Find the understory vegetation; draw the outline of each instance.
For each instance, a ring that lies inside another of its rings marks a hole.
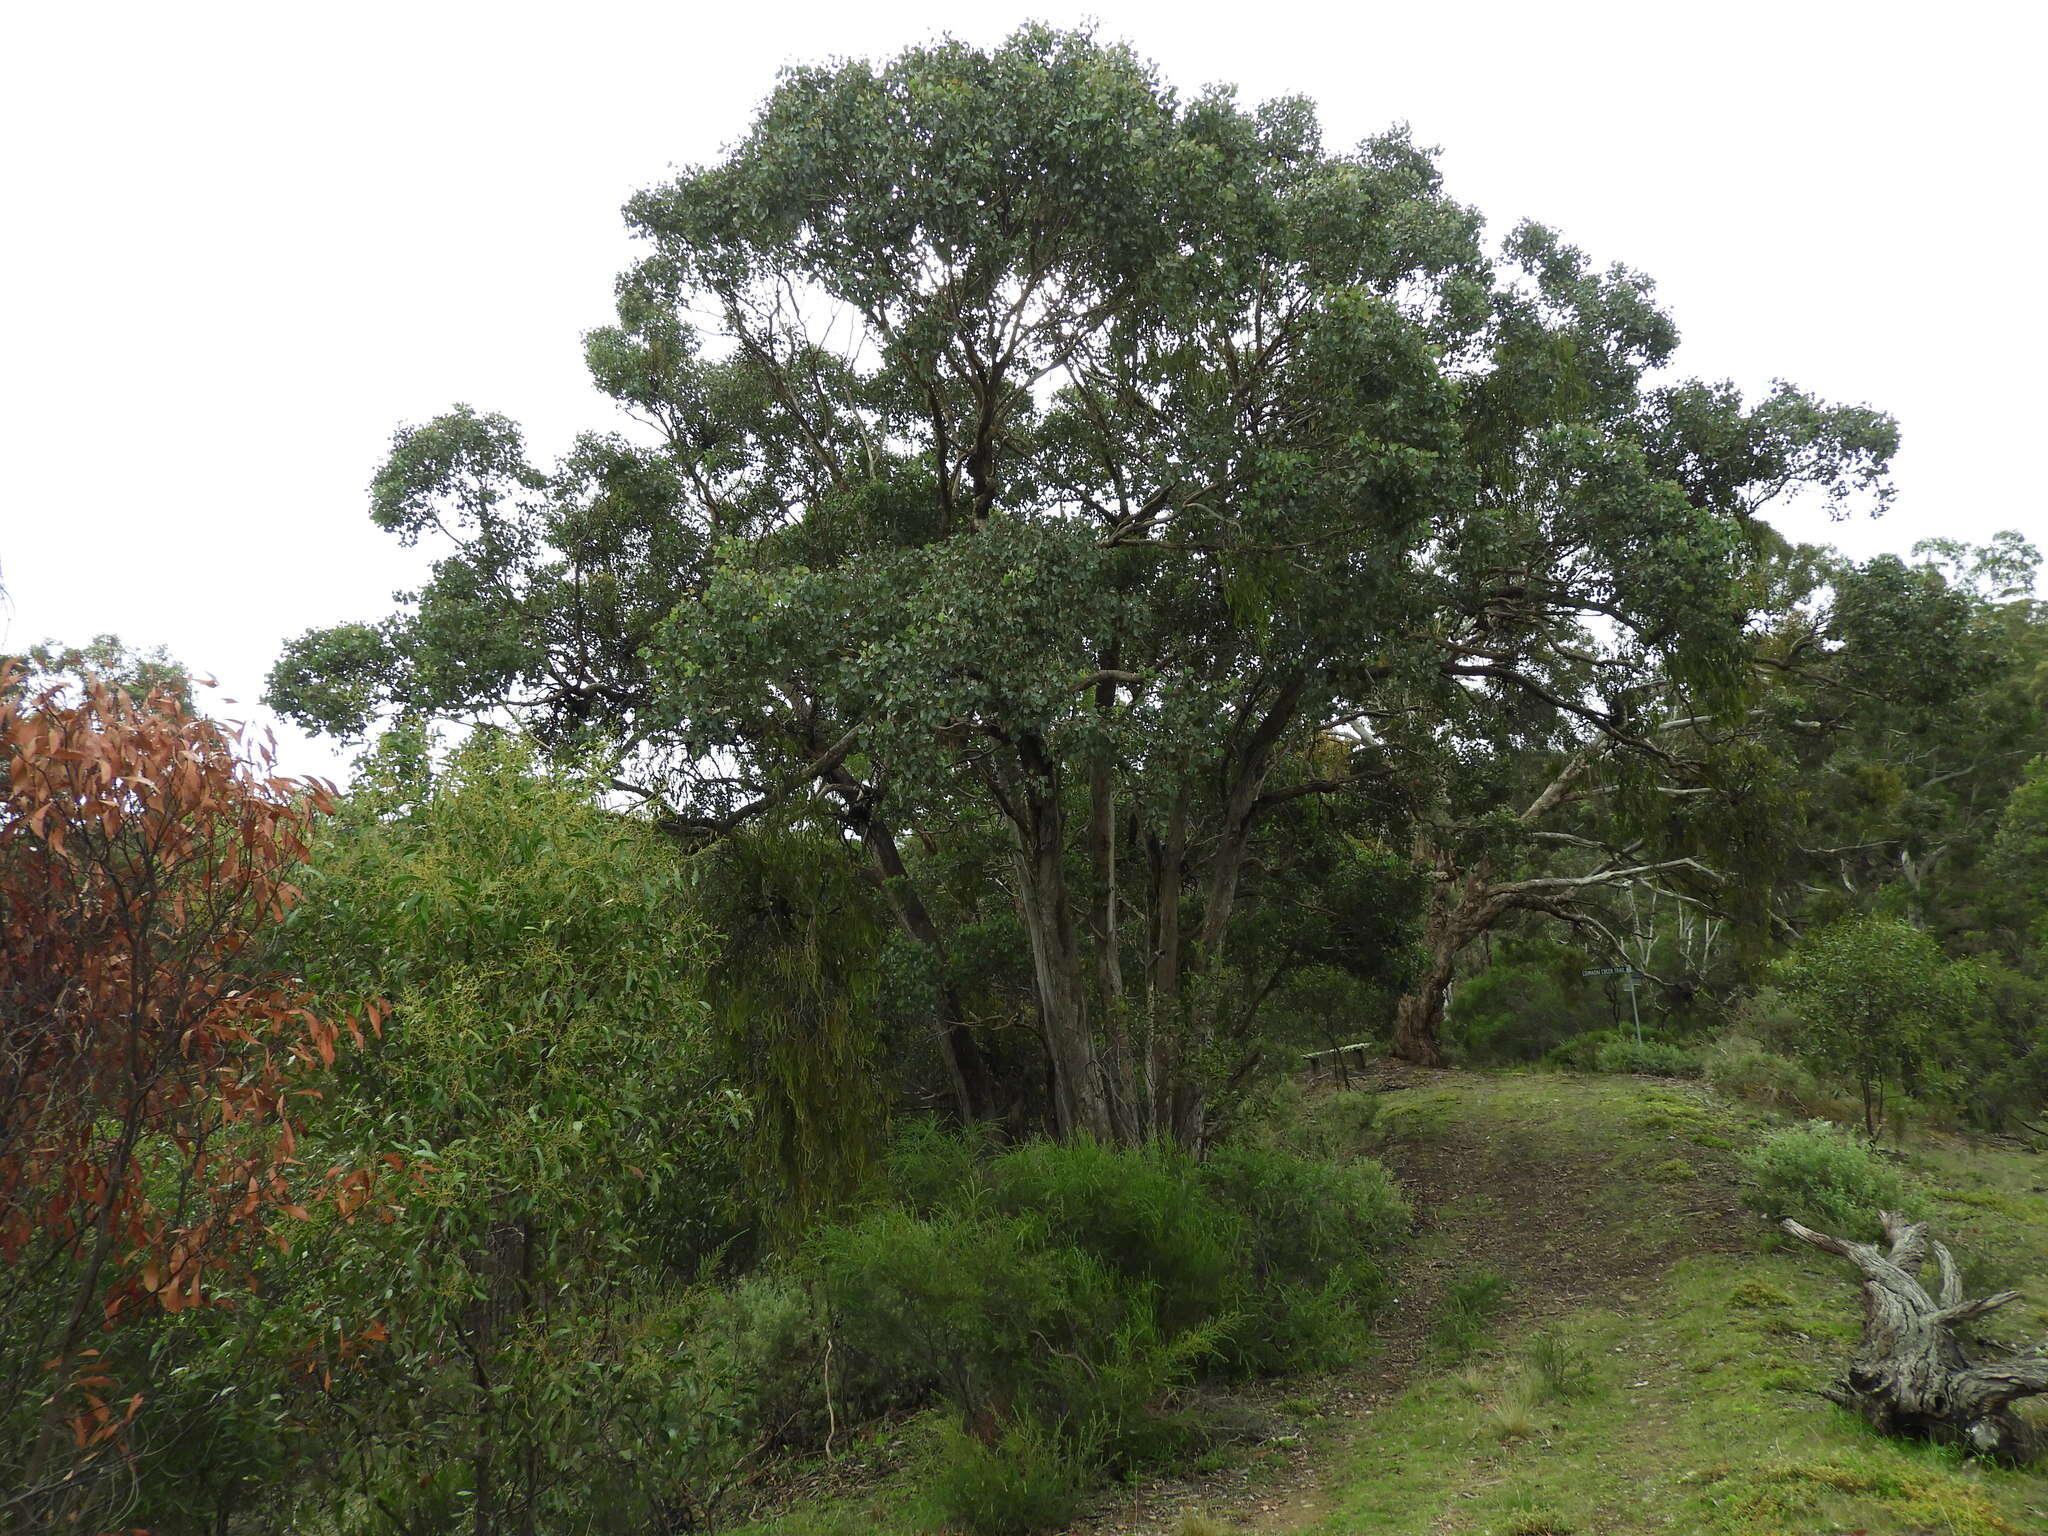
[[[537,467],[513,422],[464,406],[398,432],[370,493],[375,523],[437,561],[393,612],[292,640],[269,680],[275,709],[361,747],[346,788],[288,778],[168,657],[105,637],[0,661],[0,1529],[170,1536],[628,1536],[1047,1531],[1162,1486],[1225,1531],[1314,1452],[1327,1473],[1287,1528],[1403,1532],[2019,1532],[2042,1527],[2042,1473],[1880,1439],[1813,1395],[1855,1345],[1854,1290],[1769,1222],[1871,1240],[1884,1210],[1941,1224],[1972,1295],[2021,1290],[1976,1341],[2021,1360],[2048,1319],[2048,627],[2036,549],[2017,533],[1859,560],[1786,540],[1761,515],[1782,494],[1850,513],[1884,507],[1897,426],[1872,408],[1681,378],[1650,280],[1528,224],[1494,239],[1403,132],[1332,152],[1308,103],[1174,93],[1130,50],[1033,26],[992,51],[954,42],[787,73],[731,153],[630,204],[643,252],[586,357],[624,423]]]

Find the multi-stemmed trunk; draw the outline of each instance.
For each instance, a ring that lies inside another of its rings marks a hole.
[[[972,1124],[996,1118],[1002,1112],[987,1059],[969,1023],[956,988],[947,980],[939,988],[940,1017],[937,1022],[937,1045],[954,1096],[956,1112],[963,1123]],[[859,828],[885,900],[903,933],[944,962],[944,938],[903,862],[893,831],[871,816],[863,819]]]
[[[1085,848],[1095,884],[1084,937],[1068,875],[1068,825],[1059,773],[1042,744],[1028,737],[1018,744],[1022,777],[1001,796],[1014,835],[1017,910],[1029,936],[1041,1024],[1052,1073],[1055,1116],[1061,1136],[1085,1135],[1125,1144],[1156,1137],[1197,1148],[1207,1133],[1208,1092],[1196,1071],[1220,1039],[1215,1000],[1191,998],[1186,979],[1220,962],[1264,787],[1281,737],[1293,719],[1306,679],[1292,673],[1279,680],[1269,705],[1236,755],[1210,845],[1199,865],[1189,867],[1190,794],[1178,795],[1162,832],[1150,838],[1152,892],[1144,1006],[1134,1012],[1124,1001],[1116,856],[1117,816],[1112,767],[1102,756],[1091,762]],[[1181,900],[1191,884],[1200,891],[1201,919],[1190,944],[1181,931]],[[1141,1017],[1144,1039],[1133,1040],[1128,1027]]]
[[[1088,972],[1065,870],[1065,816],[1057,783],[1049,774],[1019,794],[1012,823],[1016,838],[1017,904],[1030,944],[1043,1039],[1051,1069],[1056,1126],[1062,1138],[1086,1135],[1106,1142],[1123,1140],[1098,1055],[1090,1018]]]

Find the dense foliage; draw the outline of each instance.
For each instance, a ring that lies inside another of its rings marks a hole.
[[[1872,410],[1682,379],[1649,281],[1528,224],[1494,240],[1402,133],[1331,151],[1307,103],[1177,95],[1129,50],[1034,26],[991,51],[944,40],[889,60],[790,70],[730,153],[629,205],[644,251],[586,357],[626,422],[540,469],[507,419],[465,408],[399,432],[370,492],[375,522],[440,557],[395,614],[292,641],[269,693],[296,720],[369,743],[348,792],[286,780],[201,708],[182,667],[106,636],[0,663],[0,1528],[400,1536],[698,1532],[732,1518],[770,1472],[885,1431],[915,1440],[934,1519],[990,1533],[1058,1525],[1103,1475],[1204,1452],[1226,1384],[1345,1363],[1364,1349],[1409,1205],[1366,1146],[1374,1096],[1336,1095],[1305,1130],[1290,1070],[1315,1051],[1344,1079],[1362,1042],[1412,1062],[1687,1077],[1801,1119],[1747,1160],[1758,1206],[1849,1233],[1903,1188],[1874,1141],[1928,1121],[2048,1138],[2048,608],[2033,597],[2040,556],[2018,533],[1858,562],[1784,541],[1759,514],[1779,495],[1881,509],[1896,429]],[[1452,1282],[1434,1351],[1460,1357],[1483,1336],[1505,1281],[1483,1264]]]
[[[551,746],[605,750],[662,826],[702,836],[782,813],[829,825],[890,892],[893,917],[943,975],[963,934],[933,887],[964,852],[1007,886],[1056,1129],[1134,1144],[1159,1134],[1199,1148],[1260,1056],[1257,1015],[1274,986],[1241,930],[1304,837],[1388,836],[1428,874],[1430,955],[1401,1014],[1401,1049],[1431,1061],[1444,988],[1463,947],[1508,912],[1569,913],[1572,893],[1681,860],[1630,856],[1566,876],[1500,880],[1503,857],[1562,789],[1501,809],[1518,762],[1555,757],[1567,783],[1609,760],[1720,793],[1651,738],[1674,719],[1724,719],[1747,688],[1745,627],[1767,592],[1759,505],[1785,490],[1879,502],[1896,432],[1884,416],[1779,390],[1751,403],[1726,386],[1657,380],[1678,338],[1640,274],[1596,268],[1552,231],[1527,224],[1490,243],[1476,214],[1446,196],[1431,156],[1397,133],[1332,153],[1304,101],[1243,108],[1221,90],[1182,100],[1126,49],[1031,27],[990,52],[944,41],[888,61],[791,70],[732,153],[629,205],[648,256],[620,281],[619,322],[587,338],[592,376],[645,431],[585,439],[551,472],[530,465],[513,423],[465,408],[399,434],[372,496],[381,527],[446,549],[432,579],[398,615],[300,638],[273,673],[271,699],[308,725],[359,733],[380,716],[514,716]],[[931,1023],[961,1115],[982,1120],[1014,1108],[968,1000],[939,987]],[[1418,975],[1407,954],[1351,947],[1349,964],[1394,984]]]
[[[1406,1227],[1408,1208],[1378,1163],[1317,1161],[1274,1148],[1237,1147],[1198,1164],[1167,1147],[1126,1151],[1088,1142],[1036,1142],[978,1159],[971,1144],[925,1132],[900,1145],[889,1170],[896,1199],[860,1220],[821,1231],[811,1254],[842,1343],[871,1374],[932,1385],[957,1416],[938,1485],[946,1512],[986,1532],[1042,1528],[1024,1491],[1076,1494],[1088,1469],[1127,1467],[1202,1436],[1202,1418],[1175,1400],[1178,1390],[1203,1377],[1335,1365],[1355,1354],[1384,1288],[1378,1261]],[[990,1488],[1011,1490],[1011,1508],[987,1497]]]
[[[313,1009],[314,997],[275,962],[275,934],[299,893],[291,882],[324,791],[271,773],[269,758],[161,691],[139,699],[95,681],[81,689],[29,688],[13,662],[0,662],[0,1266],[0,1516],[25,1528],[81,1528],[119,1508],[136,1459],[181,1436],[207,1441],[212,1426],[204,1393],[173,1391],[138,1431],[137,1418],[167,1364],[188,1367],[168,1318],[235,1304],[270,1241],[286,1248],[312,1202],[351,1208],[369,1177],[299,1156],[304,1117],[343,1044],[364,1042],[355,1020]]]

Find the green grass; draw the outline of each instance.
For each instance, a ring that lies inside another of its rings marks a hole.
[[[1473,1179],[1418,1238],[1413,1261],[1453,1276],[1429,1315],[1433,1334],[1455,1313],[1472,1324],[1464,1358],[1438,1348],[1406,1391],[1364,1421],[1307,1417],[1313,1397],[1285,1400],[1330,1476],[1331,1496],[1311,1536],[1846,1536],[2037,1536],[2048,1531],[2048,1473],[1977,1465],[1946,1449],[1886,1441],[1815,1394],[1846,1362],[1859,1328],[1856,1285],[1847,1266],[1770,1234],[1759,1218],[1714,1216],[1742,1251],[1702,1252],[1702,1212],[1734,1207],[1730,1150],[1750,1146],[1773,1121],[1686,1087],[1536,1072],[1466,1077],[1383,1098],[1371,1126],[1348,1127],[1358,1151],[1445,1168],[1482,1148],[1490,1176]],[[1903,1165],[1930,1197],[1935,1233],[1955,1250],[1975,1293],[2015,1285],[2025,1298],[1986,1321],[2008,1343],[2048,1335],[2048,1159],[1935,1137],[1908,1151]],[[746,1536],[927,1536],[939,1527],[914,1493],[915,1465],[909,1462],[884,1485],[747,1528]],[[1574,1282],[1580,1261],[1649,1255],[1642,1268],[1612,1286],[1574,1285],[1605,1302],[1529,1320],[1544,1276]],[[1562,1218],[1532,1230],[1524,1191],[1494,1183],[1489,1170],[1535,1169],[1562,1202]],[[1475,1307],[1478,1271],[1504,1272],[1513,1289]],[[1553,1266],[1529,1275],[1505,1257],[1549,1248]],[[1510,1249],[1473,1252],[1477,1232],[1511,1235]],[[1214,1458],[1219,1467],[1251,1464],[1257,1453],[1235,1445]]]
[[[1508,1532],[1535,1513],[1557,1528],[1606,1533],[1677,1531],[1747,1536],[1863,1530],[1874,1536],[2011,1536],[2048,1529],[2048,1475],[1970,1464],[1949,1450],[1882,1441],[1849,1415],[1812,1395],[1841,1362],[1856,1333],[1854,1288],[1822,1263],[1788,1253],[1707,1257],[1683,1262],[1635,1308],[1580,1311],[1548,1334],[1583,1363],[1583,1382],[1561,1396],[1530,1392],[1531,1366],[1504,1353],[1483,1370],[1430,1377],[1377,1417],[1322,1534]]]
[[[1815,1394],[1841,1367],[1856,1342],[1860,1311],[1848,1266],[1761,1233],[1750,1252],[1691,1254],[1621,1298],[1547,1321],[1541,1334],[1484,1350],[1461,1369],[1425,1374],[1348,1448],[1329,1516],[1311,1529],[1320,1536],[1501,1536],[1550,1532],[1792,1536],[1861,1532],[1874,1536],[2035,1536],[2048,1529],[2048,1471],[1983,1466],[1944,1448],[1887,1441]],[[1473,1112],[1501,1128],[1554,1126],[1638,1176],[1597,1203],[1606,1219],[1589,1241],[1667,1241],[1693,1191],[1667,1161],[1707,1166],[1717,1136],[1747,1143],[1759,1128],[1743,1112],[1654,1090],[1628,1096],[1569,1093],[1508,1079],[1475,1088]],[[1914,1149],[1906,1165],[1937,1199],[1934,1228],[1970,1272],[2027,1293],[1996,1319],[2007,1341],[2041,1337],[2048,1313],[2048,1169],[2038,1157],[1954,1142]]]

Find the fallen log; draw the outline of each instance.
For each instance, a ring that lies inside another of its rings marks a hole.
[[[1975,1300],[1965,1300],[1961,1278],[1949,1249],[1897,1212],[1879,1213],[1889,1248],[1846,1241],[1787,1219],[1780,1224],[1791,1236],[1852,1263],[1862,1275],[1864,1323],[1860,1345],[1846,1374],[1822,1395],[1859,1414],[1884,1434],[1959,1444],[1980,1455],[2015,1461],[2032,1460],[2045,1449],[2043,1434],[2012,1409],[2013,1402],[2048,1393],[2048,1354],[2016,1355],[1984,1363],[1973,1361],[1955,1330],[2017,1299],[2019,1292],[2003,1291]],[[1938,1292],[1931,1296],[1917,1277],[1931,1251],[1938,1275]]]

